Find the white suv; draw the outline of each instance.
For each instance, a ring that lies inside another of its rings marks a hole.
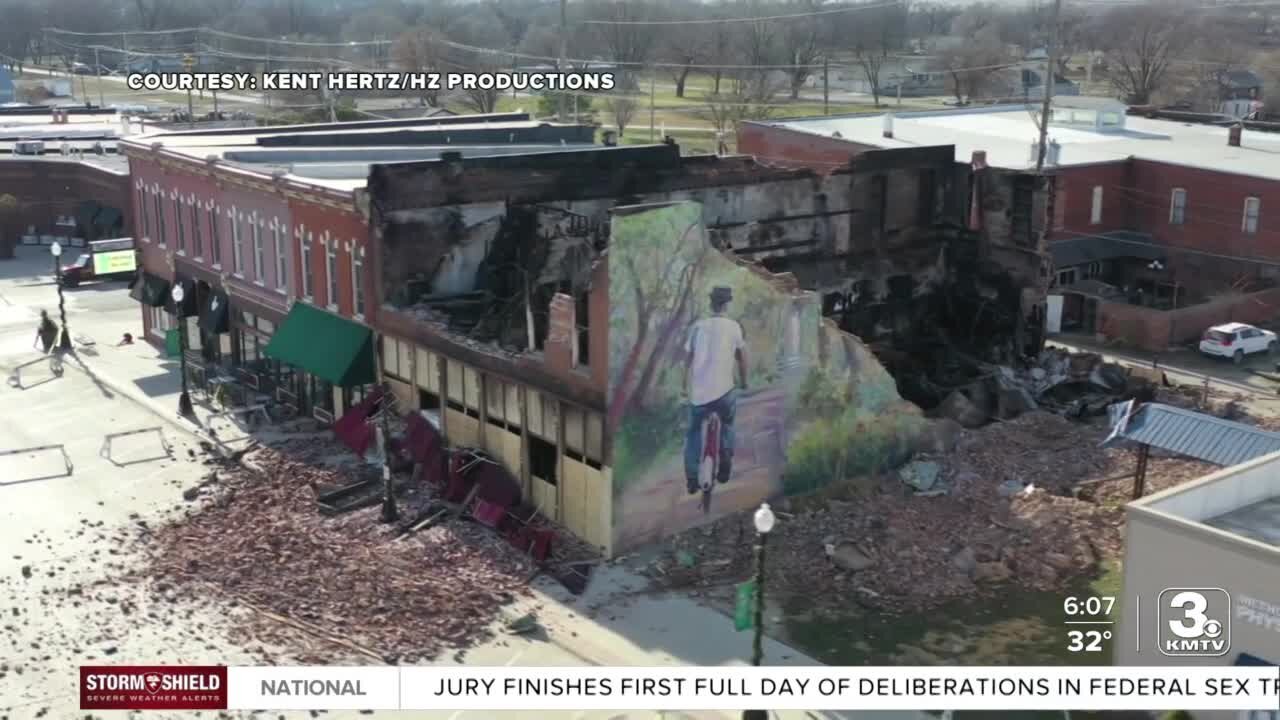
[[[1231,358],[1236,365],[1242,363],[1245,355],[1261,352],[1270,352],[1275,354],[1279,348],[1276,333],[1241,323],[1229,323],[1209,328],[1203,335],[1199,345],[1200,351],[1207,355]]]

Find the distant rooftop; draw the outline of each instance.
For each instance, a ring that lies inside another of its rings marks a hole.
[[[1245,130],[1240,148],[1228,145],[1228,128],[1123,115],[1124,105],[1109,99],[1073,97],[1055,101],[1055,112],[1048,137],[1058,144],[1056,166],[1069,166],[1121,161],[1129,157],[1280,180],[1280,162],[1275,162],[1280,149],[1280,135]],[[898,113],[875,113],[774,120],[758,123],[828,137],[836,135],[846,141],[883,148],[954,145],[958,162],[970,162],[974,151],[985,151],[989,165],[1011,169],[1033,169],[1038,132],[1032,112],[1023,104],[974,108]],[[892,116],[892,138],[885,137],[886,114]]]
[[[439,160],[444,152],[460,152],[465,158],[534,153],[593,146],[594,127],[531,121],[522,113],[499,114],[418,119],[264,127],[244,129],[152,133],[128,137],[122,143],[124,147],[147,148],[159,143],[165,151],[178,153],[203,162],[212,157],[228,165],[266,175],[281,174],[294,181],[341,190],[364,188],[372,164]]]
[[[1163,517],[1168,521],[1211,528],[1239,542],[1268,550],[1280,557],[1280,451],[1219,471],[1136,501],[1128,506],[1130,512]]]

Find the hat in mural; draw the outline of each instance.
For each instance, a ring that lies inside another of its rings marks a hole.
[[[719,286],[712,289],[710,295],[710,299],[712,303],[721,304],[726,303],[732,300],[732,288],[724,286]]]

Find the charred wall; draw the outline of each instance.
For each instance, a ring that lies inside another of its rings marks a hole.
[[[802,287],[821,293],[824,313],[867,342],[898,380],[903,395],[923,406],[935,405],[948,385],[963,383],[974,370],[969,358],[1008,363],[1025,351],[1047,278],[1038,246],[1045,201],[1024,176],[957,164],[951,147],[863,152],[848,168],[830,174],[762,166],[749,158],[679,157],[677,149],[663,146],[374,166],[369,188],[375,231],[381,235],[380,291],[383,301],[472,340],[519,352],[542,350],[549,332],[551,300],[557,293],[573,298],[583,319],[592,293],[592,270],[606,251],[610,210],[617,206],[690,200],[698,203],[711,245],[777,272],[793,273]],[[579,320],[580,349],[607,327],[587,327]]]

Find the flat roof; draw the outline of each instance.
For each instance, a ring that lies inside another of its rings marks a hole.
[[[1038,141],[1037,125],[1027,106],[1005,106],[897,113],[872,113],[822,117],[784,119],[754,123],[829,137],[837,133],[846,141],[888,149],[954,144],[957,162],[971,162],[973,151],[986,151],[988,165],[1011,169],[1031,169],[1036,165],[1031,151]],[[1280,180],[1280,134],[1244,131],[1241,147],[1230,147],[1226,127],[1145,118],[1131,115],[1124,117],[1124,128],[1102,132],[1083,126],[1050,125],[1049,137],[1060,145],[1057,167],[1120,161],[1135,158],[1251,176]],[[885,115],[893,115],[893,138],[884,137]],[[1079,97],[1069,103],[1078,105]]]
[[[85,153],[79,158],[64,156],[59,153],[47,153],[40,155],[13,154],[11,150],[11,144],[0,144],[0,162],[21,161],[57,162],[66,163],[81,163],[122,175],[127,175],[130,171],[127,157],[114,153],[108,153],[100,156],[92,153]]]
[[[1218,471],[1130,503],[1127,508],[1132,512],[1165,518],[1169,521],[1222,534],[1237,541],[1280,557],[1280,452],[1275,452]]]
[[[592,143],[526,140],[506,144],[492,137],[495,131],[534,130],[540,128],[580,128],[585,126],[526,120],[508,120],[506,115],[475,116],[477,121],[441,124],[428,117],[419,123],[345,123],[266,127],[253,132],[162,132],[131,136],[121,140],[124,145],[147,148],[159,142],[165,150],[202,161],[214,156],[227,166],[265,175],[283,174],[284,178],[300,183],[346,191],[366,187],[371,165],[377,164],[439,160],[444,152],[459,152],[464,157],[483,157],[526,154],[595,147]],[[306,138],[326,144],[267,144],[262,141],[295,138]],[[390,138],[410,140],[405,144],[374,144],[372,140]],[[468,142],[468,135],[481,135],[473,144]],[[421,135],[404,135],[406,131],[421,131]],[[412,142],[413,137],[422,137],[423,143]],[[448,117],[455,122],[467,116]],[[498,121],[487,121],[486,117],[497,117]]]
[[[1205,521],[1207,525],[1280,548],[1280,497],[1273,497],[1246,506]]]

